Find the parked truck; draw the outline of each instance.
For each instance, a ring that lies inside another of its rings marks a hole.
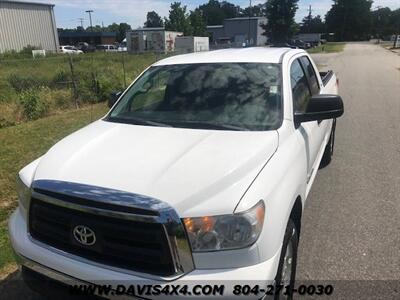
[[[61,140],[45,154],[22,169],[18,176],[19,206],[9,220],[10,239],[22,269],[22,276],[32,288],[42,293],[51,293],[51,286],[108,283],[114,288],[121,284],[149,284],[151,297],[135,294],[138,299],[158,298],[160,286],[186,286],[186,294],[180,290],[171,299],[207,294],[203,288],[196,294],[199,283],[216,284],[258,284],[258,291],[240,295],[249,299],[263,299],[269,284],[276,297],[291,297],[295,279],[298,245],[305,203],[319,168],[328,165],[332,158],[335,138],[336,119],[343,114],[343,103],[338,93],[338,80],[333,72],[319,73],[310,56],[304,50],[283,48],[243,48],[194,53],[166,58],[148,68],[111,104],[112,108],[104,117]],[[219,299],[237,299],[235,289],[226,287]],[[103,297],[113,298],[111,291]],[[48,280],[54,284],[42,287]]]

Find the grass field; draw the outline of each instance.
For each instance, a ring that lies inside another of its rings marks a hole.
[[[7,229],[7,219],[17,205],[17,201],[15,189],[15,182],[16,176],[19,170],[28,163],[42,155],[53,145],[62,138],[105,114],[107,107],[103,102],[95,105],[78,110],[74,110],[14,126],[6,128],[0,129],[0,232],[0,276],[10,270],[14,262],[12,252],[9,243]]]
[[[73,71],[71,72],[69,55],[58,55],[45,58],[0,59],[0,128],[14,125],[28,120],[50,115],[54,113],[76,107],[76,101],[81,108],[89,103],[95,103],[106,100],[112,91],[121,90],[148,66],[163,57],[155,54],[136,55],[124,53],[92,53],[72,56]],[[75,82],[76,90],[73,89],[73,82]],[[28,93],[28,97],[24,97],[24,93]],[[26,105],[26,99],[30,101]]]
[[[342,52],[345,46],[345,43],[339,43],[329,42],[327,43],[314,48],[308,49],[307,51],[312,54],[315,53],[327,53]]]

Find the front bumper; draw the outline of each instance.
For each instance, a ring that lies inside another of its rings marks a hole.
[[[235,285],[245,285],[265,287],[273,282],[278,266],[280,250],[270,259],[259,264],[249,266],[240,268],[228,269],[196,269],[172,281],[163,281],[144,278],[127,273],[119,272],[86,262],[79,261],[58,252],[56,252],[32,242],[27,233],[27,225],[22,213],[21,209],[18,208],[11,216],[9,222],[9,229],[10,239],[19,264],[27,268],[50,278],[68,285],[92,284],[99,285],[109,284],[116,287],[119,285],[153,285],[157,284],[166,285],[186,285],[190,286],[207,284],[208,285],[225,285],[224,296],[219,295],[217,298],[234,299],[241,299],[241,297],[233,296],[233,289]],[[164,299],[163,296],[150,298]],[[253,299],[248,296],[242,299]],[[175,296],[166,298],[177,298],[176,294]],[[116,299],[123,299],[120,295]],[[260,299],[259,295],[253,298]],[[189,298],[187,295],[181,298]],[[201,297],[204,299],[210,297]]]

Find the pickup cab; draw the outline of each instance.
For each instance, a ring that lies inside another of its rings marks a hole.
[[[244,48],[195,53],[166,58],[150,66],[121,94],[110,102],[111,110],[102,118],[61,140],[45,154],[22,169],[18,176],[19,206],[9,219],[9,233],[23,276],[33,289],[46,292],[50,289],[39,287],[42,281],[30,281],[37,276],[60,283],[155,283],[180,285],[184,283],[233,283],[284,284],[292,288],[295,280],[297,251],[304,205],[318,170],[332,160],[336,119],[343,114],[343,103],[338,93],[338,82],[333,72],[319,73],[310,56],[303,50],[283,48]],[[226,287],[223,298],[231,299],[233,292]],[[260,300],[263,295],[251,295]]]

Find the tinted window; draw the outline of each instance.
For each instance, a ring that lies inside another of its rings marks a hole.
[[[291,83],[293,102],[293,106],[294,112],[305,112],[310,98],[311,96],[306,76],[299,61],[295,60],[292,64],[290,72],[291,79]]]
[[[312,94],[313,95],[319,94],[320,90],[316,74],[313,66],[310,61],[308,57],[304,56],[305,57],[301,57],[301,60],[305,70],[307,73],[309,79],[309,83]]]
[[[281,74],[281,66],[277,64],[241,63],[212,63],[208,64],[187,64],[158,66],[152,67],[142,75],[126,93],[110,114],[109,120],[119,122],[133,122],[138,119],[161,123],[176,127],[226,129],[267,130],[277,129],[280,125],[282,117]]]

